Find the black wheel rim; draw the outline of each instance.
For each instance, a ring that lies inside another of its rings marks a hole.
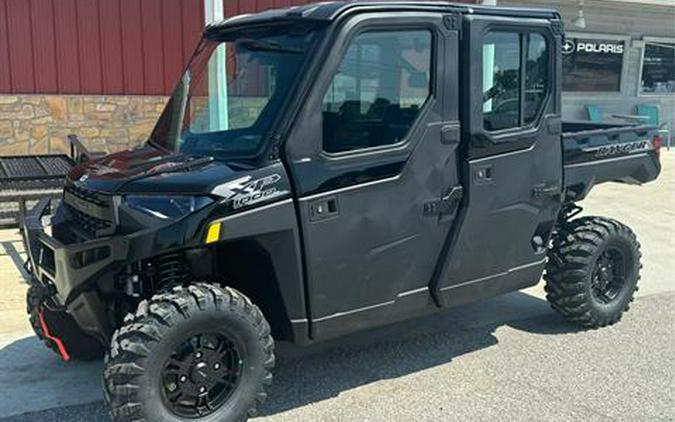
[[[230,398],[239,384],[241,378],[243,365],[243,358],[239,348],[231,339],[221,333],[197,334],[177,346],[163,367],[161,382],[161,387],[165,404],[176,415],[183,418],[200,418],[210,415],[226,403]]]
[[[609,304],[617,298],[623,289],[626,283],[626,262],[624,254],[618,249],[614,248],[609,248],[602,253],[598,258],[596,262],[591,283],[591,289],[594,299],[598,302],[604,304]]]

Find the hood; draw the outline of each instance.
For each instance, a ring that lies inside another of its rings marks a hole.
[[[67,177],[81,187],[107,193],[166,193],[199,194],[207,193],[224,180],[235,178],[242,173],[226,163],[206,160],[201,161],[190,155],[174,153],[148,145],[139,148],[117,153],[76,166]],[[185,169],[185,164],[195,161],[195,165]]]

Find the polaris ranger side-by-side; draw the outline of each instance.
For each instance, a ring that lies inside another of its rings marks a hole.
[[[207,27],[195,53],[147,142],[138,148],[82,163],[71,172],[48,230],[42,224],[48,203],[42,201],[24,217],[23,230],[32,278],[27,307],[36,334],[65,359],[89,359],[105,354],[104,387],[106,404],[114,421],[240,421],[254,412],[272,378],[274,339],[304,345],[534,285],[545,275],[547,297],[556,311],[584,327],[600,327],[617,322],[632,300],[640,272],[640,246],[630,229],[617,221],[599,217],[574,218],[580,202],[595,184],[612,181],[637,184],[654,180],[660,171],[657,127],[561,122],[561,72],[562,20],[556,11],[478,7],[437,2],[330,2],[232,18]]]

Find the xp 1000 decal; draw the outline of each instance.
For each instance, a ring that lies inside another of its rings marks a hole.
[[[236,209],[268,200],[283,195],[290,193],[285,190],[279,190],[276,184],[282,177],[278,174],[272,174],[254,180],[251,176],[248,176],[228,182],[213,189],[212,193],[225,198],[224,202],[230,204],[232,209]]]

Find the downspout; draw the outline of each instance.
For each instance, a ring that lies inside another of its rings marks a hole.
[[[226,56],[226,49],[225,44],[221,44],[216,49],[208,64],[209,106],[209,130],[214,131],[222,131],[229,129],[229,118],[227,77]],[[223,0],[204,0],[205,20],[205,25],[224,19],[224,15]]]

